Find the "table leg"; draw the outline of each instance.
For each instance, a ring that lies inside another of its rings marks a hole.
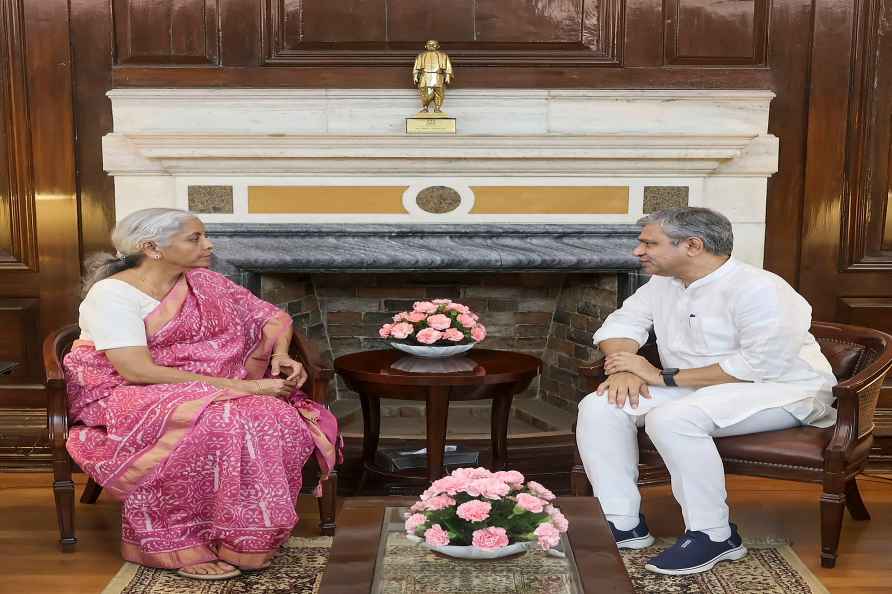
[[[359,392],[362,411],[363,423],[363,448],[362,452],[363,470],[360,480],[355,492],[356,497],[360,494],[364,486],[368,476],[368,472],[367,468],[374,466],[375,456],[379,444],[380,428],[380,397],[366,395]]]
[[[513,391],[510,387],[494,396],[491,417],[491,471],[507,470],[507,432],[509,416],[513,398]]]
[[[443,464],[449,404],[449,386],[432,386],[428,391],[426,407],[428,477],[431,482],[442,477],[445,473]]]

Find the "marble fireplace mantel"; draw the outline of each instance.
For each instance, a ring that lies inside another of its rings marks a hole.
[[[366,260],[369,253],[401,258],[400,267],[468,269],[485,262],[488,270],[500,265],[557,270],[635,267],[630,255],[646,185],[687,187],[689,204],[721,209],[732,221],[736,239],[735,256],[761,266],[764,241],[767,180],[777,169],[778,139],[767,132],[771,92],[747,90],[620,90],[458,89],[449,91],[444,109],[459,120],[457,136],[406,136],[403,119],[417,110],[419,101],[413,89],[115,89],[108,93],[113,108],[114,130],[103,138],[104,168],[115,177],[117,218],[149,205],[188,208],[187,191],[190,185],[228,185],[232,190],[234,208],[226,214],[199,214],[214,227],[225,269],[314,268],[311,255],[298,264],[287,259],[287,250],[312,249],[329,254],[339,250],[346,269],[385,266]],[[464,195],[479,186],[620,186],[628,188],[628,207],[619,213],[568,215],[542,213],[481,216],[467,209],[434,216],[411,208],[395,214],[360,213],[264,214],[248,209],[248,187],[290,185],[363,187],[400,184],[418,189],[426,184],[452,187]]]

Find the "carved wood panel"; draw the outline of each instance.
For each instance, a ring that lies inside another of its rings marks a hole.
[[[723,0],[664,0],[664,13],[665,61],[671,65],[740,66],[767,66],[770,0],[741,0],[730,2]]]
[[[892,272],[892,226],[889,204],[892,199],[892,111],[889,100],[892,96],[892,74],[887,66],[892,62],[892,6],[882,0],[870,0],[857,4],[855,39],[848,117],[845,176],[843,189],[840,264],[842,268],[851,271],[879,271]]]
[[[218,37],[218,0],[113,0],[113,18],[116,64],[137,64],[144,63],[172,65],[213,65],[218,63],[219,50]]]
[[[469,65],[619,64],[622,0],[458,0],[448,3],[431,0],[346,0],[340,3],[321,0],[266,0],[264,5],[265,63],[279,65],[350,65],[381,66],[410,63],[427,39],[436,39],[444,43],[455,63]]]
[[[35,200],[31,162],[31,142],[23,46],[22,0],[0,3],[0,86],[0,270],[37,270],[37,248],[35,232]]]

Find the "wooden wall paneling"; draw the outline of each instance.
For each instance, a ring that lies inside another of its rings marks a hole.
[[[220,50],[220,65],[231,67],[259,66],[262,62],[263,49],[262,36],[263,31],[261,1],[246,2],[239,0],[219,0],[220,24],[219,36]]]
[[[444,3],[437,0],[389,0],[386,13],[387,37],[388,41],[401,42],[418,42],[421,36],[444,42],[472,42],[478,39],[475,18],[475,7],[478,0],[454,0],[448,3]]]
[[[70,26],[73,61],[74,92],[73,96],[77,142],[75,147],[78,173],[77,182],[82,254],[111,249],[110,234],[115,222],[114,179],[104,172],[101,148],[102,136],[112,131],[112,115],[110,102],[105,93],[112,88],[112,16],[110,3],[93,0],[70,0]]]
[[[218,38],[218,0],[113,0],[113,18],[116,47],[116,60],[118,64],[150,63],[155,64],[217,64],[219,55]]]
[[[75,137],[73,121],[71,63],[68,12],[68,0],[43,0],[39,2],[23,2],[25,30],[25,57],[28,75],[34,188],[37,208],[36,216],[39,253],[39,284],[34,295],[40,298],[40,339],[54,329],[75,320],[80,288],[80,261],[76,191],[76,170],[74,156]],[[36,394],[28,400],[39,408],[45,404],[42,394]]]
[[[767,66],[769,19],[771,4],[770,0],[741,0],[733,2],[722,0],[664,0],[665,14],[665,45],[666,63],[671,65],[738,66]]]
[[[786,0],[773,3],[770,21],[769,61],[773,80],[770,88],[777,94],[770,104],[769,131],[780,139],[778,171],[768,179],[768,198],[766,208],[766,233],[763,266],[781,276],[794,287],[798,287],[804,189],[808,102],[812,35],[812,0]]]
[[[43,371],[41,361],[41,339],[39,323],[39,300],[34,298],[14,299],[0,298],[0,327],[3,331],[0,335],[0,360],[20,362],[20,366],[9,375],[0,378],[0,384],[38,384],[43,382]]]
[[[892,30],[889,20],[892,15],[885,16],[883,12],[892,10],[883,0],[873,0],[859,3],[858,24],[855,33],[856,53],[853,60],[853,71],[857,73],[853,81],[851,93],[853,98],[848,117],[847,159],[842,204],[841,266],[848,271],[884,271],[892,276],[892,251],[883,248],[889,197],[889,158],[891,141],[889,102],[892,98],[892,41],[889,34]]]
[[[568,65],[619,66],[622,43],[622,0],[570,0],[544,4],[536,0],[480,0],[445,3],[414,0],[353,0],[335,3],[322,0],[264,0],[264,64],[280,66],[373,66],[377,68],[409,64],[422,47],[424,40],[443,35],[454,39],[442,39],[455,65],[506,66],[514,65],[553,66]]]
[[[664,35],[664,28],[663,7],[662,3],[651,0],[625,0],[625,6],[623,36],[621,40],[623,44],[622,61],[624,67],[658,67],[663,65],[664,57],[663,43]]]
[[[0,7],[0,39],[4,46],[0,52],[0,137],[0,173],[0,252],[0,271],[8,270],[36,271],[37,255],[34,188],[31,167],[31,147],[27,84],[24,62],[22,58],[24,46],[21,4],[17,2],[4,2]]]

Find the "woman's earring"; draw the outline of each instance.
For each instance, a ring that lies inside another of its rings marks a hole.
[[[161,256],[157,254],[156,254],[152,256],[153,259],[158,260],[162,257]]]

